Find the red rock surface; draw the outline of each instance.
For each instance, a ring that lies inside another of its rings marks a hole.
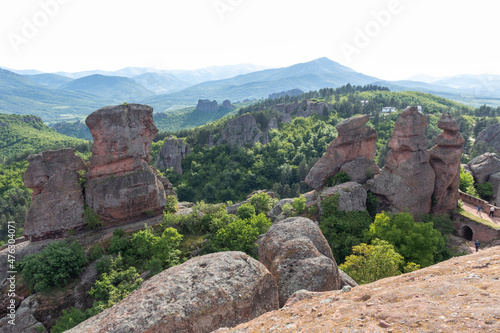
[[[452,211],[457,207],[458,199],[458,191],[460,183],[460,161],[464,148],[465,140],[459,132],[459,126],[456,120],[453,119],[449,113],[443,114],[438,123],[438,127],[444,130],[435,140],[436,145],[429,150],[430,156],[430,163],[436,175],[434,189],[434,196],[436,201],[432,208],[432,212],[442,214],[448,213]]]
[[[470,255],[459,257],[410,273],[377,281],[373,283],[353,288],[348,292],[337,291],[320,293],[315,293],[309,298],[302,295],[302,300],[280,310],[267,313],[249,322],[224,331],[233,333],[296,332],[312,333],[337,332],[500,332],[500,247],[496,246]]]
[[[24,175],[24,181],[25,187],[33,189],[32,202],[27,214],[22,234],[30,241],[37,241],[49,238],[56,238],[64,236],[66,231],[84,227],[83,214],[84,201],[81,187],[79,183],[79,170],[85,171],[88,166],[79,156],[75,155],[75,149],[69,148],[53,151],[47,151],[28,157],[29,165]]]
[[[364,125],[369,121],[369,115],[363,115],[349,118],[342,121],[337,126],[338,135],[336,139],[330,143],[324,155],[315,164],[306,177],[305,182],[312,188],[319,190],[325,186],[327,179],[333,176],[338,172],[342,165],[359,157],[363,157],[369,160],[373,160],[376,154],[376,144],[377,132],[373,129]]]
[[[386,156],[386,163],[380,174],[376,177],[374,186],[370,190],[381,199],[382,209],[394,212],[403,212],[407,210],[414,215],[431,212],[431,198],[434,191],[435,175],[434,171],[430,165],[430,153],[426,150],[428,141],[425,135],[427,123],[426,117],[418,112],[417,107],[411,107],[404,110],[395,124],[393,135],[388,144],[391,149]]]
[[[153,110],[150,106],[135,104],[112,106],[101,108],[87,117],[86,123],[90,130],[94,140],[89,172],[87,173],[86,196],[86,202],[101,218],[106,226],[136,219],[143,217],[151,213],[160,214],[166,203],[165,187],[169,186],[168,181],[161,179],[149,165],[151,144],[158,131],[154,124],[152,114]]]

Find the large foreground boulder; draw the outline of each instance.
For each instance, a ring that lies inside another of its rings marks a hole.
[[[221,252],[195,258],[160,273],[144,283],[140,288],[132,293],[120,303],[89,319],[68,331],[85,333],[100,332],[115,332],[126,333],[131,332],[198,333],[211,332],[221,327],[231,327],[250,320],[278,308],[278,296],[275,282],[271,274],[261,263],[241,252]]]
[[[407,210],[414,215],[430,212],[432,195],[434,191],[435,174],[430,164],[430,153],[426,150],[428,141],[425,135],[427,120],[425,116],[419,113],[417,107],[411,107],[404,110],[395,124],[394,131],[388,145],[391,149],[386,156],[386,163],[380,174],[376,179],[371,191],[382,200],[382,208],[396,213],[403,212]]]
[[[87,117],[86,122],[94,139],[94,143],[90,163],[90,169],[87,175],[86,194],[86,202],[101,218],[107,226],[133,220],[152,213],[160,214],[166,203],[166,197],[165,188],[169,187],[169,180],[162,180],[149,165],[151,144],[158,131],[153,122],[152,107],[136,104],[129,104],[102,108]]]
[[[376,154],[376,144],[377,134],[374,129],[366,126],[369,119],[369,115],[363,115],[349,118],[344,120],[337,125],[338,137],[330,143],[325,154],[316,163],[311,169],[309,173],[306,177],[305,182],[312,188],[319,190],[325,186],[327,179],[334,176],[340,169],[342,165],[361,157],[373,161]]]
[[[298,217],[291,217],[273,224],[264,237],[259,246],[259,259],[269,270],[274,277],[278,287],[280,307],[284,305],[289,297],[295,292],[302,289],[313,291],[327,291],[341,288],[340,277],[335,259],[327,242],[318,226],[312,221],[306,218]]]
[[[456,120],[453,119],[449,113],[443,114],[438,122],[438,127],[444,131],[435,138],[436,146],[429,150],[430,154],[430,163],[436,175],[434,189],[435,202],[432,207],[433,213],[445,214],[450,212],[457,207],[458,199],[458,191],[460,183],[460,161],[464,148],[465,140],[459,132],[459,126]]]
[[[493,153],[486,153],[475,158],[468,163],[469,170],[471,171],[473,176],[476,183],[481,184],[488,181],[490,176],[495,173],[500,172],[500,158],[497,154]]]
[[[79,182],[79,171],[85,172],[89,166],[79,156],[75,155],[75,149],[69,148],[53,151],[47,151],[34,155],[30,155],[28,159],[29,165],[24,175],[24,187],[33,189],[32,202],[27,214],[22,234],[31,241],[37,241],[49,238],[64,237],[67,231],[84,227],[83,215],[84,201],[81,186]]]

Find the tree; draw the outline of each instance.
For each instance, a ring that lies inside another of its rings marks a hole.
[[[463,168],[461,168],[460,171],[460,182],[459,189],[463,192],[477,197],[479,195],[478,194],[474,186],[474,180],[472,174],[465,172]]]
[[[394,246],[396,251],[403,256],[406,262],[413,262],[425,267],[429,266],[435,263],[434,257],[445,247],[445,242],[441,234],[434,228],[432,222],[425,223],[419,222],[414,222],[413,216],[409,213],[404,213],[392,214],[385,212],[376,215],[375,221],[370,226],[368,233],[369,238],[373,240],[377,238],[388,242]]]
[[[400,268],[404,263],[404,257],[395,251],[394,246],[383,240],[375,239],[372,245],[369,245],[364,243],[353,247],[353,254],[347,257],[345,263],[339,266],[340,268],[360,284],[370,283],[379,279],[401,274]]]

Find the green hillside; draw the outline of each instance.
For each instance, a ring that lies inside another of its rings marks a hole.
[[[55,149],[59,149],[65,147],[74,147],[81,151],[88,150],[89,142],[87,141],[66,136],[59,133],[45,125],[39,117],[30,115],[12,115],[0,114],[0,159],[4,160],[15,159],[22,155],[26,155],[26,152],[34,153],[46,150]]]

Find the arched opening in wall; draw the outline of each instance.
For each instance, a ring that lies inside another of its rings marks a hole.
[[[461,236],[467,240],[471,241],[472,239],[473,241],[473,233],[472,229],[468,226],[463,226],[461,230]]]

